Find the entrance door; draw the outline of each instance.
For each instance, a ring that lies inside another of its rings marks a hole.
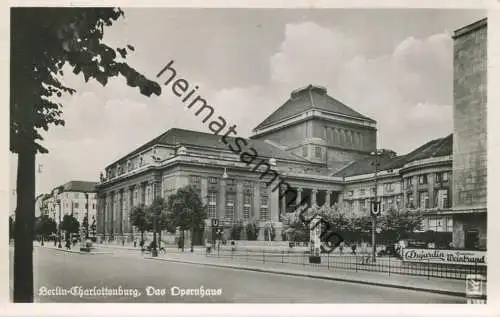
[[[464,245],[466,249],[477,249],[477,248],[479,241],[479,236],[478,231],[474,231],[466,231],[465,236],[465,241]]]

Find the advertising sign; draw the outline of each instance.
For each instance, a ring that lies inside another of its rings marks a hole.
[[[310,225],[310,232],[311,250],[311,254],[315,255],[319,255],[320,251],[321,243],[320,239],[321,235],[321,217],[317,216],[311,220]]]
[[[403,261],[412,262],[437,263],[449,264],[464,265],[486,265],[486,252],[482,251],[474,251],[452,250],[421,249],[403,249]]]

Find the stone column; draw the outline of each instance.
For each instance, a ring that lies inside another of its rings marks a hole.
[[[435,173],[431,173],[427,175],[428,181],[428,190],[429,208],[433,208],[435,207],[434,200],[434,196],[435,178]],[[443,217],[442,219],[444,219]]]
[[[326,194],[325,201],[326,206],[329,207],[331,206],[331,190],[326,190]]]
[[[346,210],[344,205],[343,196],[343,192],[339,192],[338,195],[338,199],[337,203],[339,210],[341,210],[344,214],[344,215],[346,214]]]
[[[235,213],[235,217],[234,222],[238,220],[243,219],[243,194],[244,196],[243,189],[243,184],[242,182],[238,182],[236,186],[237,186],[236,191]]]
[[[260,183],[258,182],[254,182],[253,187],[253,209],[251,212],[250,217],[249,215],[250,220],[259,220],[260,218],[260,207],[261,203],[260,188]]]
[[[220,219],[224,219],[225,217],[225,197],[226,193],[225,186],[226,188],[225,180],[223,179],[220,180],[219,195],[219,201],[217,205],[217,213],[216,218]]]
[[[311,206],[314,206],[316,204],[317,192],[318,192],[317,189],[312,189],[311,194]]]
[[[201,178],[201,198],[204,205],[206,205],[208,202],[208,179],[204,177],[205,178]]]
[[[109,223],[108,240],[111,240],[114,234],[114,192],[111,192],[110,195],[108,202],[109,210],[108,208],[109,214],[108,212],[109,218]]]
[[[278,216],[278,219],[280,219],[279,215],[283,215],[286,214],[287,210],[287,204],[286,189],[287,188],[283,187],[279,190],[281,194],[280,208],[280,212]]]
[[[279,221],[279,190],[274,190],[276,191],[271,191],[269,199],[269,207],[268,205],[270,216],[270,221],[275,222]]]
[[[124,230],[123,229],[124,208],[124,189],[120,189],[119,194],[119,215],[118,219],[119,225],[119,231],[121,239],[123,239]]]
[[[128,218],[126,222],[127,226],[127,228],[126,233],[127,231],[130,237],[132,241],[133,239],[133,227],[130,221],[130,215],[134,207],[134,193],[135,185],[133,185],[129,187],[129,199],[128,214]]]
[[[297,208],[300,204],[302,199],[302,193],[303,189],[301,188],[297,188],[296,204]]]
[[[420,202],[419,202],[418,187],[419,181],[417,176],[413,176],[412,178],[413,190],[414,204],[415,208],[418,208]]]

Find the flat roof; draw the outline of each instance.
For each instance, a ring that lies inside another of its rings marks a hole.
[[[469,33],[481,28],[487,26],[487,18],[483,18],[483,19],[477,21],[465,26],[458,29],[454,31],[453,39],[455,39]]]

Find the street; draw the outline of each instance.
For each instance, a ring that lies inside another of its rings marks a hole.
[[[46,248],[35,247],[34,254],[35,297],[37,302],[143,302],[234,303],[465,303],[465,298],[430,293],[350,283],[255,272],[152,260],[142,258],[136,251],[126,250],[118,250],[110,254],[88,254],[68,253]],[[92,294],[83,297],[67,294],[63,296],[42,296],[41,293],[51,290],[70,289],[75,286],[80,286],[84,289],[106,288],[137,289],[141,295],[137,297],[129,296],[99,296]],[[207,289],[221,289],[221,294],[212,296],[174,296],[182,289],[198,289],[202,288]],[[165,295],[147,296],[146,289],[150,285],[161,293],[161,289],[165,289]],[[10,248],[10,258],[11,268],[13,263],[13,248]]]

